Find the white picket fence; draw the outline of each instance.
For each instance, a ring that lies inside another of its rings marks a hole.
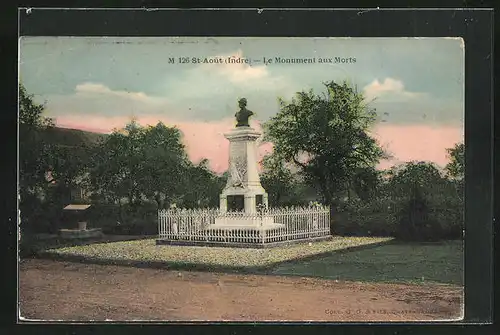
[[[238,212],[221,213],[218,209],[176,209],[162,210],[158,211],[159,239],[165,240],[199,241],[243,243],[269,243],[312,238],[330,235],[330,207],[314,205],[305,207],[291,207],[268,209],[257,214],[249,214]],[[255,229],[236,228],[232,229],[206,229],[215,224],[216,218],[244,218],[258,223]],[[279,227],[270,229],[259,229],[259,223],[271,219],[274,223],[283,224]]]

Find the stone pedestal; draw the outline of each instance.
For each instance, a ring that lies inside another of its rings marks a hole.
[[[238,127],[223,135],[230,141],[229,156],[229,177],[226,186],[220,196],[220,209],[222,213],[240,211],[249,214],[257,213],[257,207],[260,203],[267,208],[268,202],[268,195],[261,185],[258,171],[257,158],[257,150],[256,141],[262,134],[250,127]]]
[[[229,154],[229,174],[227,183],[220,195],[220,209],[221,215],[209,229],[270,229],[279,227],[280,225],[275,224],[272,217],[264,216],[259,215],[259,207],[268,208],[268,194],[262,186],[258,172],[257,149],[256,141],[262,134],[250,127],[237,127],[223,135],[230,141]],[[241,216],[233,214],[240,212]]]

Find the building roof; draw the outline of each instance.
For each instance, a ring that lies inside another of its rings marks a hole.
[[[84,210],[88,209],[91,205],[73,204],[71,204],[64,207],[64,210]]]

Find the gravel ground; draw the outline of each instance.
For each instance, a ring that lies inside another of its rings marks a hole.
[[[56,261],[28,259],[20,262],[20,309],[22,317],[28,319],[76,321],[109,320],[122,321],[141,320],[204,321],[266,321],[404,321],[458,319],[461,315],[463,288],[459,286],[443,285],[381,284],[337,281],[311,278],[229,274],[202,272],[172,271],[168,270],[60,262]]]
[[[168,245],[156,245],[154,239],[150,239],[93,244],[53,249],[46,251],[53,256],[74,256],[89,259],[125,261],[156,262],[161,262],[212,266],[217,267],[259,267],[268,266],[290,260],[341,250],[346,248],[367,246],[392,240],[388,238],[358,237],[335,237],[330,240],[307,244],[298,244],[266,249],[231,248],[221,247],[174,246]]]

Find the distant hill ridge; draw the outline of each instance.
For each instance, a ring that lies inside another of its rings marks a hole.
[[[44,132],[44,138],[47,143],[51,144],[69,146],[78,146],[84,144],[91,145],[96,144],[105,139],[109,134],[98,133],[92,132],[76,129],[56,127],[51,127]]]

